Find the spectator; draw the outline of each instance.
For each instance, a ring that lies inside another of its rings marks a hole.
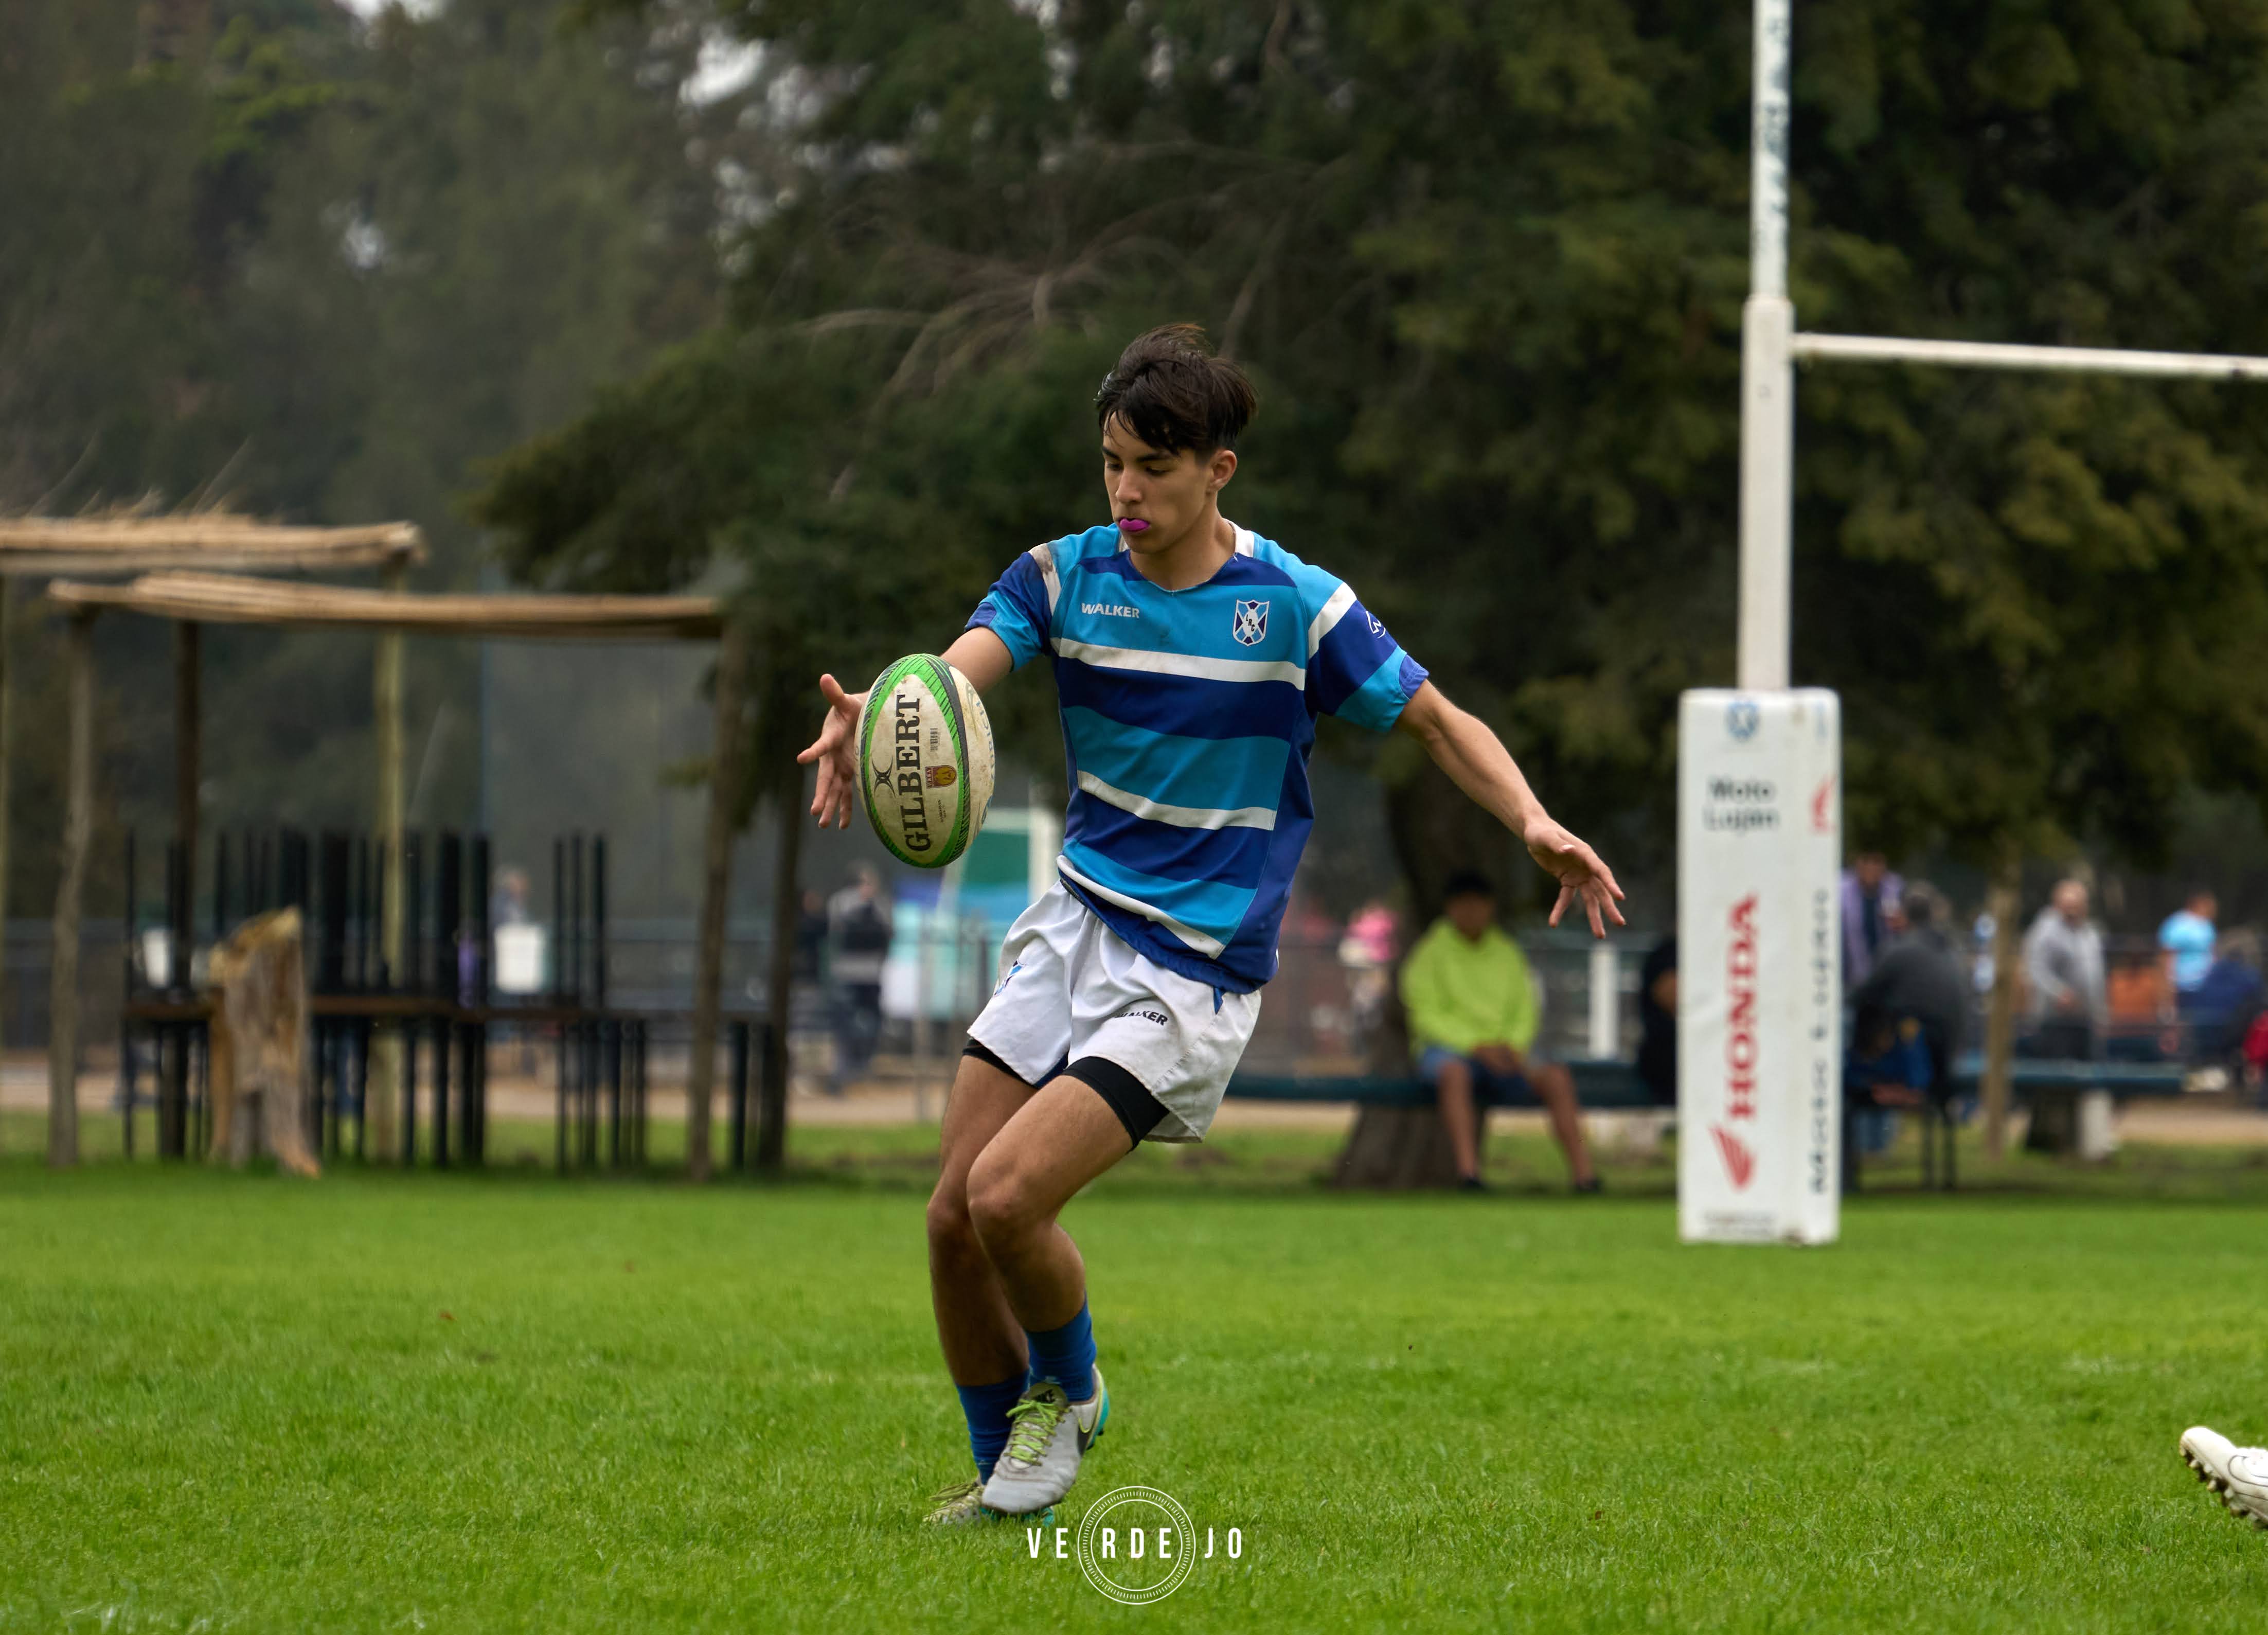
[[[2217,901],[2213,892],[2200,887],[2191,893],[2183,908],[2167,917],[2159,929],[2158,939],[2165,976],[2178,1011],[2185,1013],[2190,1008],[2190,1000],[2215,961]]]
[[[800,895],[796,932],[796,951],[792,975],[797,982],[817,983],[824,976],[824,958],[830,931],[827,900],[824,894],[815,888],[806,888]]]
[[[530,923],[530,881],[525,871],[516,866],[508,866],[497,872],[491,893],[490,910],[491,927],[525,924]]]
[[[2030,993],[2031,1038],[2026,1042],[2028,1054],[2062,1059],[2095,1059],[2098,1054],[2108,1009],[2103,946],[2100,931],[2089,921],[2088,887],[2074,878],[2058,883],[2049,905],[2043,909],[2024,937],[2022,964]]]
[[[2163,1013],[2167,1021],[2177,1018],[2191,1025],[2191,1033],[2205,1025],[2198,1016],[2198,988],[2213,966],[2213,923],[2220,915],[2220,905],[2203,886],[2189,894],[2189,902],[2166,917],[2166,923],[2157,928],[2157,946],[2165,952],[2161,962],[2166,975],[2166,991],[2174,1006]]]
[[[1933,1086],[1949,1084],[1953,1064],[1962,1046],[1969,1021],[1970,978],[1948,939],[1945,929],[1950,919],[1950,907],[1933,887],[1918,881],[1904,891],[1900,904],[1907,929],[1881,953],[1871,975],[1852,992],[1854,1041],[1862,1042],[1897,1030],[1905,1021],[1918,1022]]]
[[[2183,997],[2184,1018],[2192,1023],[2191,1059],[2202,1064],[2226,1063],[2238,1053],[2264,1004],[2260,941],[2254,932],[2236,928],[2218,938],[2214,956],[2204,976]]]
[[[1642,1034],[1636,1067],[1656,1104],[1671,1107],[1676,1101],[1676,1019],[1678,984],[1677,941],[1674,933],[1657,943],[1642,966],[1638,998]]]
[[[1847,991],[1869,976],[1884,945],[1891,939],[1903,891],[1902,879],[1888,870],[1886,858],[1878,851],[1858,852],[1841,880],[1841,906],[1844,958],[1843,981]]]
[[[1461,1189],[1483,1191],[1475,1089],[1499,1097],[1526,1088],[1547,1108],[1579,1193],[1600,1189],[1587,1147],[1571,1075],[1563,1066],[1537,1060],[1531,1051],[1541,1015],[1530,971],[1519,946],[1496,926],[1494,889],[1484,876],[1468,870],[1451,876],[1443,916],[1421,937],[1403,964],[1399,983],[1421,1075],[1435,1086],[1439,1110],[1452,1143]]]
[[[828,914],[832,952],[829,969],[836,992],[836,1056],[828,1094],[840,1096],[852,1079],[864,1075],[870,1064],[879,1040],[881,1020],[880,998],[883,968],[893,938],[892,904],[884,891],[879,871],[867,864],[854,869],[851,883],[830,900]]]

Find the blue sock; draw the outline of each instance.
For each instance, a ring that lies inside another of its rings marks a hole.
[[[1011,1434],[1008,1410],[1027,1388],[1029,1372],[987,1386],[956,1386],[968,1426],[971,1447],[981,1479],[989,1480]]]
[[[1027,1333],[1032,1370],[1037,1378],[1061,1383],[1071,1401],[1083,1402],[1094,1396],[1094,1368],[1096,1354],[1088,1307],[1085,1301],[1071,1322],[1054,1330]]]

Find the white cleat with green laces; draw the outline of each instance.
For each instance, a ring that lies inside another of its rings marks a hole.
[[[1103,1432],[1109,1415],[1109,1396],[1099,1368],[1094,1371],[1094,1395],[1084,1402],[1073,1403],[1061,1384],[1046,1380],[1031,1386],[1009,1412],[1011,1429],[1008,1445],[983,1491],[982,1502],[988,1509],[1020,1516],[1048,1509],[1068,1493],[1078,1474],[1082,1455]]]
[[[2180,1440],[2184,1461],[2232,1513],[2262,1529],[2268,1529],[2268,1448],[2236,1447],[2230,1440],[2206,1427],[2196,1426],[2185,1432]]]

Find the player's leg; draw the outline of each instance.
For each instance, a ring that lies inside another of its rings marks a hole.
[[[1085,1453],[1107,1425],[1110,1401],[1096,1359],[1083,1259],[1058,1219],[1061,1210],[1085,1185],[1130,1153],[1137,1141],[1116,1111],[1084,1079],[1065,1074],[1039,1090],[978,1156],[967,1182],[970,1219],[1027,1342],[1034,1381],[1011,1411],[1016,1423],[982,1496],[987,1507],[1017,1515],[1043,1510],[1069,1491]]]
[[[1435,1090],[1438,1113],[1450,1140],[1460,1184],[1477,1184],[1480,1174],[1478,1130],[1476,1110],[1473,1065],[1468,1058],[1439,1046],[1427,1049],[1420,1063],[1421,1076],[1431,1079]]]
[[[931,1520],[945,1523],[979,1521],[996,1516],[982,1504],[982,1489],[1009,1440],[1012,1410],[1029,1383],[1025,1336],[969,1218],[968,1177],[978,1157],[1062,1062],[1071,1036],[1071,1011],[1061,949],[1075,939],[1084,911],[1057,891],[1042,897],[1012,926],[1005,944],[1005,972],[983,1013],[971,1026],[969,1048],[957,1072],[941,1129],[939,1175],[926,1216],[933,1306],[943,1352],[967,1420],[976,1480],[943,1492]]]
[[[1034,1088],[998,1065],[974,1053],[962,1056],[941,1122],[939,1176],[928,1204],[927,1229],[932,1299],[942,1353],[956,1386],[971,1387],[1014,1377],[1020,1383],[1027,1363],[1024,1334],[970,1219],[968,1178],[976,1159],[1035,1094]]]
[[[930,1521],[941,1525],[973,1524],[998,1517],[982,1503],[982,1491],[1010,1437],[1012,1410],[1029,1382],[1024,1336],[975,1231],[968,1209],[967,1178],[975,1159],[1034,1094],[1033,1087],[994,1062],[973,1053],[962,1057],[941,1123],[939,1178],[929,1203],[926,1221],[932,1303],[941,1348],[967,1422],[976,1477],[935,1493]]]
[[[1086,1300],[1085,1267],[1077,1248],[1057,1219],[1064,1206],[1087,1183],[1130,1154],[1135,1144],[1116,1110],[1085,1079],[1065,1074],[1032,1095],[977,1155],[967,1180],[968,1212],[1009,1307],[1025,1333],[1037,1335],[1058,1329],[1075,1317]],[[1087,1382],[1077,1377],[1062,1382],[1073,1388]],[[1074,1389],[1074,1401],[1087,1393]]]
[[[1042,1088],[980,1156],[969,1181],[972,1217],[1025,1328],[1039,1381],[1018,1406],[1019,1425],[984,1495],[988,1506],[1026,1512],[1063,1497],[1078,1474],[1081,1455],[1108,1423],[1111,1395],[1097,1367],[1083,1262],[1056,1217],[1072,1196],[1146,1138],[1190,1142],[1203,1138],[1257,1018],[1259,996],[1217,989],[1159,968],[1121,942],[1097,921],[1074,963],[1072,1057],[1064,1074]],[[1092,1396],[1074,1396],[1091,1380]]]
[[[1599,1184],[1588,1149],[1572,1074],[1563,1064],[1530,1060],[1524,1064],[1523,1073],[1549,1115],[1554,1134],[1567,1160],[1573,1185],[1578,1191],[1595,1191]]]

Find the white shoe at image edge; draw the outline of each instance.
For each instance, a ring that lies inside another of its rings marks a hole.
[[[2236,1447],[2227,1438],[2208,1428],[2198,1425],[2183,1432],[2180,1444],[2184,1461],[2232,1513],[2268,1530],[2268,1449]]]

